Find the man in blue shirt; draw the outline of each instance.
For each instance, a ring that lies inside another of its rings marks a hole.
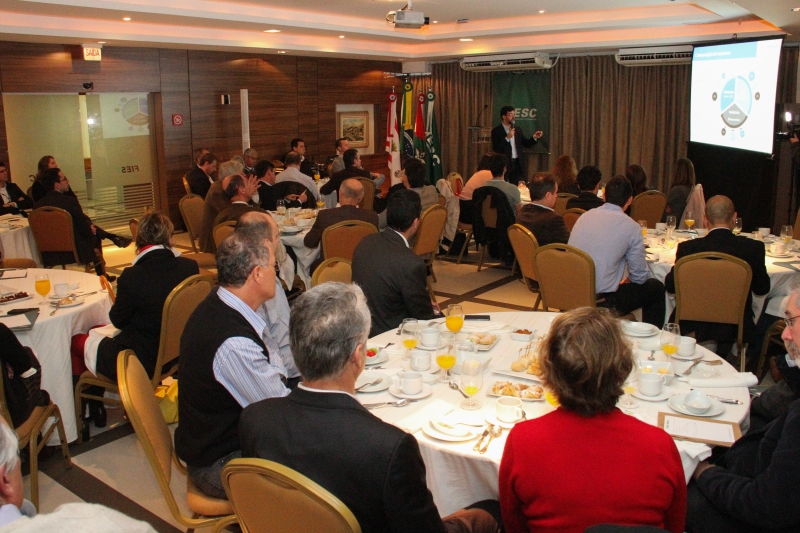
[[[609,180],[605,190],[605,204],[584,213],[578,220],[571,233],[569,244],[584,251],[592,257],[595,265],[595,288],[598,298],[605,298],[598,305],[616,310],[622,316],[638,308],[642,308],[643,321],[659,328],[663,327],[665,316],[664,284],[649,276],[642,233],[638,223],[623,212],[632,203],[632,188],[629,181],[622,175]]]

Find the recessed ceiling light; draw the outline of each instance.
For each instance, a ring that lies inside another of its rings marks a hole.
[[[129,21],[132,19],[129,17],[124,17],[123,20],[125,21]]]
[[[106,41],[98,41],[98,44],[106,44]]]
[[[343,35],[339,35],[340,40],[341,39],[343,39],[346,37]]]
[[[545,13],[545,10],[543,9],[538,11],[540,12],[538,13],[542,14]]]
[[[283,54],[287,53],[283,50],[280,50],[276,52],[279,54]]]
[[[267,30],[263,30],[263,32],[268,33],[279,33],[282,31],[280,30],[274,29],[271,29]]]
[[[464,42],[471,42],[474,40],[471,38],[460,38],[459,41]]]
[[[439,21],[435,20],[431,22],[434,24],[438,24],[438,22]]]
[[[792,8],[791,11],[795,12],[799,12],[800,11],[800,7],[794,7],[796,8]]]

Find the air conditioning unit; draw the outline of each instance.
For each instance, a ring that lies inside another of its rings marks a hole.
[[[460,62],[461,68],[466,71],[516,71],[527,70],[548,69],[552,67],[553,63],[550,59],[548,54],[540,53],[526,53],[522,54],[512,54],[488,56],[475,56],[463,58]]]
[[[621,65],[630,67],[660,65],[671,64],[686,64],[691,63],[693,54],[693,45],[641,48],[621,49],[615,56],[617,63]]]

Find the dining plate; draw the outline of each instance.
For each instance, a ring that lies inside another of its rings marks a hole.
[[[458,421],[450,420],[445,417],[439,416],[431,419],[430,422],[431,427],[440,433],[450,436],[460,438],[465,438],[472,435],[476,432],[480,433],[479,428],[474,428],[462,424],[458,424]]]
[[[423,383],[421,392],[417,394],[407,394],[401,391],[397,385],[398,384],[392,384],[389,388],[389,393],[396,397],[408,399],[412,400],[416,400],[428,397],[432,394],[432,386],[428,384]]]
[[[544,393],[540,398],[534,398],[520,397],[518,398],[524,402],[532,402],[545,401]],[[513,396],[499,394],[489,391],[485,394],[488,396],[495,397],[515,397]]]
[[[18,302],[27,300],[33,298],[33,295],[28,295],[28,296],[12,300],[0,302],[0,305],[3,305],[14,304]]]
[[[83,297],[79,297],[74,299],[71,303],[63,304],[60,305],[59,308],[68,308],[78,306],[83,304],[85,300]],[[57,301],[53,301],[49,302],[49,304],[54,307],[57,305]]]
[[[650,324],[639,322],[632,322],[623,320],[622,325],[626,335],[634,337],[649,337],[655,335],[661,331],[658,328]]]
[[[420,342],[418,342],[414,349],[420,349],[428,351],[432,351],[440,349],[445,347],[447,343],[446,339],[440,338],[437,345],[433,345],[431,346],[425,345]]]
[[[663,386],[661,393],[655,396],[650,396],[642,394],[638,389],[632,393],[632,396],[645,401],[654,402],[659,402],[667,400],[672,396],[672,391],[668,386]]]
[[[355,389],[367,383],[371,383],[381,377],[382,381],[374,385],[365,387],[356,392],[365,393],[379,392],[388,389],[390,385],[390,377],[380,372],[367,370],[359,376],[355,384]]]
[[[792,258],[793,254],[789,253],[777,254],[769,251],[765,251],[765,253],[768,257],[775,258]]]
[[[702,358],[704,353],[700,350],[696,349],[691,355],[684,356],[677,353],[670,355],[671,358],[682,361],[693,361]]]
[[[429,437],[446,442],[465,442],[474,439],[482,433],[470,433],[465,436],[454,436],[443,433],[437,430],[430,424],[423,424],[421,428],[423,432]]]
[[[669,407],[678,412],[684,414],[691,416],[704,417],[713,417],[721,414],[726,410],[723,404],[714,398],[710,398],[711,402],[711,407],[704,413],[700,414],[689,411],[685,404],[685,399],[688,394],[678,394],[671,397],[668,402]]]
[[[280,233],[283,235],[294,235],[299,233],[303,231],[303,228],[302,228],[295,226],[285,226],[280,228]]]
[[[533,374],[528,374],[525,370],[517,372],[511,370],[497,369],[493,369],[492,373],[500,375],[532,381],[541,382],[540,378]]]

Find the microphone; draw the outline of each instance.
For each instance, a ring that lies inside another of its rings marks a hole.
[[[481,117],[483,112],[489,107],[489,104],[485,104],[479,113],[476,119],[475,127],[480,127],[479,122],[480,117]]]

